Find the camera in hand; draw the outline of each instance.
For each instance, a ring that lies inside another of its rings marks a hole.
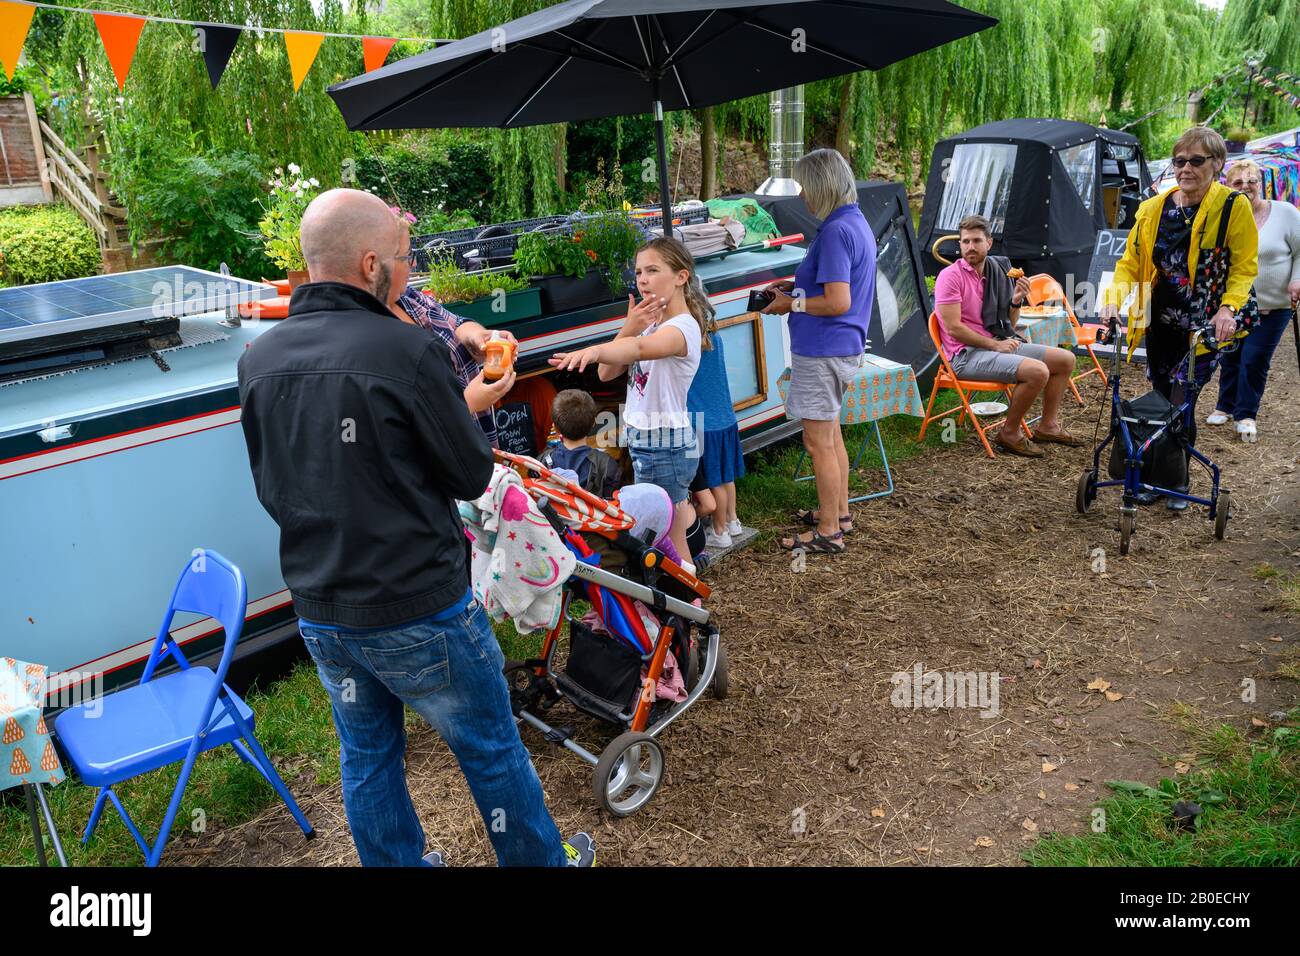
[[[748,298],[747,311],[752,312],[760,311],[773,301],[775,297],[774,293],[767,290],[757,289],[751,291]]]

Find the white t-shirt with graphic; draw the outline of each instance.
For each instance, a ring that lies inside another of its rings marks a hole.
[[[681,330],[687,344],[687,355],[635,362],[629,368],[624,420],[628,426],[639,429],[682,428],[690,426],[690,416],[687,410],[687,394],[699,366],[701,347],[701,335],[699,323],[690,313],[683,313],[648,327],[641,335],[648,337],[667,325]]]

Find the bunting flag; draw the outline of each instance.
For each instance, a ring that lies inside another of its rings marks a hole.
[[[205,23],[196,27],[201,33],[201,50],[212,88],[216,89],[242,32],[240,28],[221,24]]]
[[[35,11],[34,7],[5,1],[0,3],[0,61],[3,65],[8,78],[12,80]]]
[[[299,90],[321,47],[324,37],[322,33],[293,31],[285,31],[284,39],[291,68],[295,93]]]
[[[397,40],[393,38],[369,37],[363,37],[362,43],[365,73],[382,67],[391,49]]]
[[[93,16],[119,87],[119,92],[123,90],[146,20],[138,16],[112,14],[95,12]]]

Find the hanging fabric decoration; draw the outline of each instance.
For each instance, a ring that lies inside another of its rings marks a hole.
[[[12,80],[35,11],[34,7],[8,2],[0,2],[0,61],[3,65],[8,78]]]
[[[111,14],[96,12],[93,16],[119,87],[119,92],[123,90],[146,20],[136,16]]]
[[[362,43],[365,73],[382,67],[391,49],[397,40],[393,38],[369,37],[363,37]]]
[[[318,53],[324,38],[324,34],[294,31],[285,31],[284,38],[292,73],[295,93],[299,90]]]
[[[220,24],[204,23],[196,25],[195,29],[200,40],[201,50],[212,88],[215,90],[228,64],[233,51],[242,32],[241,28]]]

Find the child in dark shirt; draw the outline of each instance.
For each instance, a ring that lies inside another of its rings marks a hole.
[[[567,389],[557,394],[552,404],[552,418],[561,438],[560,444],[548,447],[540,458],[541,463],[551,469],[567,469],[575,472],[582,487],[602,498],[610,499],[617,488],[620,470],[613,458],[605,452],[589,445],[586,441],[594,426],[597,413],[595,402],[588,392],[577,389]]]

